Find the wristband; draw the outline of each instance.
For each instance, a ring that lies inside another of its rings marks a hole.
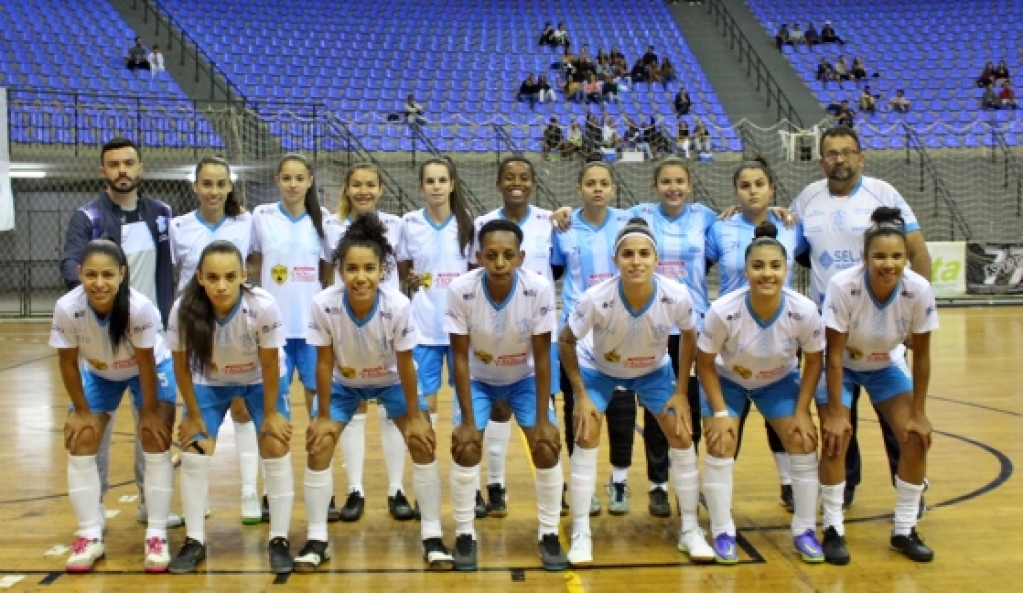
[[[723,410],[714,412],[713,417],[716,418],[722,418],[727,417],[730,415],[728,410],[727,409]]]

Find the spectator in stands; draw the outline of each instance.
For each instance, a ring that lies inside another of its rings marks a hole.
[[[654,160],[654,156],[650,145],[645,139],[639,127],[628,115],[624,115],[623,118],[626,124],[625,145],[631,149],[642,151],[649,160]]]
[[[877,97],[871,93],[871,88],[868,84],[862,91],[858,101],[858,107],[861,112],[876,113],[878,95]]]
[[[691,136],[688,124],[684,119],[679,119],[675,145],[676,145],[676,154],[688,159],[690,158],[690,148]]]
[[[595,72],[596,70],[594,59],[589,54],[587,45],[583,45],[576,60],[576,68],[581,74],[586,75],[591,72]]]
[[[562,152],[565,144],[562,130],[559,124],[557,116],[552,116],[548,124],[544,129],[542,141],[542,149],[544,160],[550,160],[550,152],[555,151]]]
[[[416,102],[413,93],[408,93],[407,100],[403,107],[404,113],[407,123],[413,126],[428,124],[430,122],[422,115],[425,109],[423,105]]]
[[[1013,89],[1010,82],[1007,80],[1002,83],[1002,87],[998,95],[999,106],[1003,109],[1018,109],[1017,100]]]
[[[854,58],[851,70],[851,74],[854,79],[858,81],[862,81],[868,76],[863,59],[859,56],[854,57]]]
[[[809,22],[806,29],[805,34],[805,38],[808,48],[812,49],[812,46],[816,44],[820,44],[821,42],[820,36],[813,22]]]
[[[148,60],[148,53],[142,43],[141,37],[136,37],[134,45],[130,48],[126,62],[127,69],[133,72],[136,70],[150,70],[150,64]]]
[[[892,110],[899,113],[906,113],[910,110],[911,104],[910,100],[905,95],[903,90],[900,89],[896,91],[896,95],[888,102]]]
[[[539,38],[538,45],[547,45],[553,47],[557,46],[554,39],[554,29],[550,22],[546,22]]]
[[[650,146],[654,156],[668,152],[672,152],[674,143],[670,137],[667,137],[662,133],[655,116],[650,116],[648,123],[642,130],[643,138]]]
[[[783,45],[791,43],[790,38],[790,33],[789,28],[787,23],[783,23],[775,37],[776,45],[778,50],[781,51]]]
[[[557,27],[553,34],[554,47],[565,47],[566,53],[570,45],[570,41],[567,30],[563,23],[559,22]]]
[[[540,93],[540,86],[537,82],[533,74],[529,74],[526,80],[520,86],[517,96],[517,100],[521,102],[525,102],[534,110],[539,99]]]
[[[660,83],[666,91],[666,86],[661,72],[659,62],[654,62],[646,66],[648,84],[652,87],[656,83]]]
[[[844,81],[850,80],[852,75],[851,75],[849,67],[844,55],[840,55],[834,66],[834,71],[837,80]]]
[[[673,64],[666,55],[662,60],[660,68],[662,80],[666,84],[670,82],[675,82],[678,78],[677,73]]]
[[[1004,60],[1000,60],[997,67],[994,72],[994,85],[1001,85],[1010,80],[1010,74],[1005,61]]]
[[[656,64],[659,62],[659,58],[652,45],[648,47],[646,52],[642,58],[642,63],[644,67],[648,67],[652,64]]]
[[[798,23],[793,23],[790,29],[788,39],[789,43],[791,43],[794,49],[799,43],[807,43],[805,35]]]
[[[565,96],[568,101],[580,103],[584,100],[585,96],[584,96],[582,84],[579,79],[578,75],[574,74],[566,77],[564,88]]]
[[[982,107],[985,109],[998,109],[1000,105],[997,94],[995,93],[993,83],[987,83],[982,99]]]
[[[149,53],[147,58],[150,65],[151,78],[156,78],[159,73],[165,71],[165,65],[164,56],[161,51],[159,45],[153,45],[151,53]]]
[[[578,122],[572,120],[570,127],[564,150],[562,154],[563,158],[566,158],[577,153],[582,154],[583,150],[583,135],[582,130]]]
[[[556,102],[557,98],[555,93],[546,75],[540,75],[538,82],[539,89],[539,102],[543,103],[547,102],[552,103]]]
[[[837,73],[831,63],[826,58],[822,58],[817,70],[816,79],[823,83],[836,80],[838,79]]]
[[[639,84],[648,82],[647,71],[643,63],[642,59],[638,59],[630,72],[630,77],[634,86]]]
[[[603,103],[602,86],[600,81],[596,77],[595,73],[590,73],[587,80],[582,87],[582,92],[585,97],[587,103],[596,103],[602,105]]]
[[[619,103],[618,85],[610,75],[605,74],[602,79],[601,87],[602,91],[601,101],[604,103]]]
[[[995,68],[993,62],[988,61],[985,66],[980,76],[976,81],[976,86],[979,88],[985,88],[990,84],[994,84],[995,80]]]
[[[692,132],[692,145],[698,154],[710,153],[711,148],[709,131],[703,121],[699,118],[694,118],[694,126]]]
[[[692,106],[692,102],[689,94],[684,87],[681,87],[675,96],[673,104],[676,115],[679,116],[687,115],[690,111]]]
[[[602,130],[602,140],[601,147],[607,151],[613,151],[617,152],[622,142],[622,138],[617,131],[615,122],[609,115],[605,113]]]
[[[844,40],[837,35],[835,30],[832,25],[830,20],[826,20],[821,31],[821,42],[825,44],[830,43],[837,43],[843,45],[845,44]]]
[[[832,121],[837,125],[852,128],[855,122],[855,112],[850,108],[847,100],[842,100],[832,117]]]

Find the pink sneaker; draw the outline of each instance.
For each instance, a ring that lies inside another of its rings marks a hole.
[[[72,545],[72,552],[66,563],[66,571],[72,573],[87,572],[91,571],[96,561],[104,557],[105,553],[105,548],[101,539],[90,539],[83,537],[77,537]]]
[[[144,564],[146,572],[155,573],[167,572],[171,559],[169,554],[167,538],[163,537],[155,536],[145,540],[145,559]]]

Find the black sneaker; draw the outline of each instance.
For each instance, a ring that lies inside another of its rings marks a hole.
[[[847,487],[844,489],[843,500],[843,510],[846,510],[853,506],[855,498],[855,487]]]
[[[204,561],[206,554],[205,545],[194,539],[190,538],[186,538],[185,542],[175,557],[168,566],[168,571],[175,574],[186,574],[196,572],[197,565]]]
[[[270,571],[275,574],[287,574],[293,572],[294,568],[294,561],[290,553],[290,544],[288,539],[283,537],[276,537],[271,539],[268,546],[268,550],[270,565]]]
[[[850,558],[844,536],[839,535],[834,527],[829,527],[824,530],[823,535],[822,549],[825,557],[825,561],[831,564],[838,565],[845,565],[850,562]]]
[[[561,571],[566,570],[569,566],[568,558],[558,538],[557,534],[550,533],[544,535],[538,543],[538,548],[542,564],[545,570],[552,571]]]
[[[262,498],[261,515],[261,520],[264,524],[270,522],[270,510],[267,496],[265,494]]]
[[[651,516],[665,518],[671,518],[672,510],[667,491],[660,487],[656,487],[649,492],[649,504],[648,509]]]
[[[779,503],[782,506],[790,513],[794,512],[794,497],[793,490],[791,485],[782,485],[780,494]]]
[[[309,540],[294,559],[294,570],[297,572],[309,572],[313,571],[323,562],[330,559],[331,553],[329,543],[324,541]]]
[[[423,557],[425,562],[427,562],[429,570],[436,571],[447,571],[453,569],[453,558],[443,543],[442,538],[431,538],[423,540],[424,552]]]
[[[365,505],[365,499],[363,495],[357,491],[352,491],[349,494],[345,504],[340,511],[339,516],[340,520],[346,522],[354,522],[359,520],[363,514]]]
[[[456,537],[453,555],[453,562],[454,570],[459,571],[474,571],[478,570],[477,557],[477,541],[469,534],[461,534]]]
[[[334,496],[332,495],[329,503],[327,515],[327,521],[332,523],[333,522],[337,522],[341,520],[341,512],[336,505],[336,501]]]
[[[892,550],[902,553],[910,559],[916,562],[931,562],[934,557],[934,553],[922,540],[914,527],[908,535],[894,535],[891,537],[890,544]]]
[[[388,506],[390,514],[395,520],[402,521],[407,521],[414,518],[413,510],[403,492],[399,489],[394,496],[388,496]]]
[[[489,502],[487,504],[487,517],[503,518],[507,516],[506,493],[506,489],[499,484],[490,484],[487,486]]]
[[[487,505],[485,501],[482,496],[481,492],[478,489],[476,493],[475,510],[475,519],[484,519],[488,516],[488,512]]]
[[[568,494],[567,483],[563,487],[563,493],[561,501],[560,516],[565,517],[570,514],[570,507],[568,501]]]

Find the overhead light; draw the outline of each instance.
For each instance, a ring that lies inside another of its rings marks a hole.
[[[13,170],[8,173],[10,178],[38,179],[46,177],[46,171],[31,170]]]

